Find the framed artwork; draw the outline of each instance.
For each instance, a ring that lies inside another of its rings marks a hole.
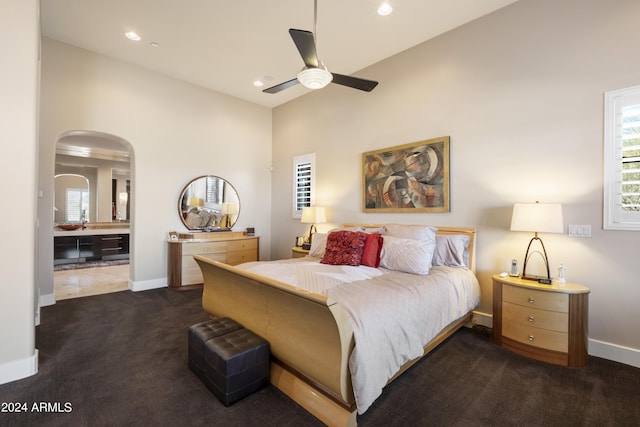
[[[428,140],[367,152],[362,154],[363,180],[363,212],[450,212],[449,189],[450,185],[449,168],[449,137],[445,136]]]

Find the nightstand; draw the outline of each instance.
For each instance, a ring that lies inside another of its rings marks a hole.
[[[588,360],[587,345],[588,333],[588,299],[589,289],[582,285],[571,283],[546,285],[516,277],[493,275],[493,338],[495,342],[505,348],[525,356],[551,363],[575,367],[585,366]]]
[[[304,249],[301,247],[293,247],[292,250],[292,258],[298,258],[308,256],[310,250]]]

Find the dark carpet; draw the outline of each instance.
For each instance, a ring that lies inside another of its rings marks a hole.
[[[0,403],[26,404],[26,413],[0,412],[0,426],[320,426],[319,422],[271,385],[227,408],[216,399],[187,366],[187,328],[208,318],[201,308],[201,290],[176,292],[167,288],[142,292],[125,292],[59,301],[55,306],[43,307],[35,343],[39,351],[39,374],[0,386]],[[640,419],[640,369],[593,357],[586,368],[567,368],[530,360],[507,351],[493,344],[486,329],[463,329],[385,389],[384,393],[358,422],[362,426],[638,426]]]

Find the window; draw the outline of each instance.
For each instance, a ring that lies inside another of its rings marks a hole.
[[[85,189],[73,189],[69,188],[66,192],[66,222],[78,222],[88,219],[89,211],[89,191]]]
[[[635,230],[640,231],[640,86],[618,90],[605,93],[604,178],[604,229],[619,230]]]
[[[293,218],[300,218],[304,207],[312,206],[315,202],[315,153],[311,153],[294,157],[293,162]]]

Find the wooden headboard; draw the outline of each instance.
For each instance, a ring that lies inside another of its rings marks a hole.
[[[462,235],[469,236],[469,243],[468,247],[469,259],[469,263],[468,267],[472,272],[476,273],[476,262],[475,264],[476,252],[475,247],[476,229],[471,227],[463,227],[441,226],[432,226],[437,228],[437,235]],[[384,224],[373,224],[351,223],[346,223],[341,225],[344,227],[362,227],[366,229],[369,228],[380,228],[384,227]]]

